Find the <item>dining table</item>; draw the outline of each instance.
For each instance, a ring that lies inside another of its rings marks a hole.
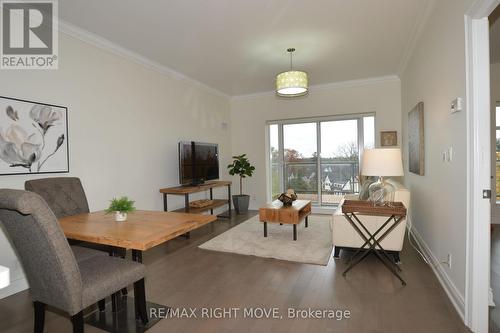
[[[177,237],[185,234],[202,226],[215,221],[217,217],[213,215],[143,210],[138,210],[128,214],[127,220],[119,222],[115,220],[114,214],[107,214],[104,210],[59,218],[60,225],[67,239],[109,246],[112,254],[120,249],[131,250],[132,260],[141,263],[143,262],[143,252]],[[149,320],[146,325],[136,320],[133,298],[129,295],[120,297],[118,304],[110,310],[107,306],[105,312],[97,309],[86,316],[84,321],[88,324],[108,332],[132,332],[141,333],[146,331],[163,318],[149,316],[153,313],[168,313],[168,306],[147,302]],[[153,307],[157,311],[150,311]]]

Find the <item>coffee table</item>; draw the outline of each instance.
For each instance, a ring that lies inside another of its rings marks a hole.
[[[311,213],[311,201],[307,200],[295,200],[291,206],[285,206],[278,200],[276,200],[259,209],[259,218],[262,223],[263,221],[264,231],[264,237],[267,237],[267,222],[285,224],[293,224],[293,240],[297,240],[297,225],[305,219],[305,227],[308,228],[308,217]]]

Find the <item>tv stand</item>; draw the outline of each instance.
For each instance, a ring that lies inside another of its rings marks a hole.
[[[185,199],[185,203],[184,208],[173,210],[176,212],[182,212],[198,214],[208,211],[213,215],[213,210],[224,205],[228,205],[228,211],[227,215],[218,215],[218,217],[225,218],[231,218],[231,181],[211,181],[198,185],[191,185],[189,186],[183,185],[175,187],[165,188],[160,189],[160,191],[163,195],[164,211],[168,211],[168,195],[183,195]],[[195,193],[206,191],[206,190],[210,190],[210,199],[213,200],[212,204],[204,207],[194,208],[189,207],[189,195]],[[227,199],[213,199],[213,189],[220,187],[227,187]]]

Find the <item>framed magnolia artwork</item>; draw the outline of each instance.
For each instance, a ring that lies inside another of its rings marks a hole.
[[[67,111],[66,107],[0,96],[0,175],[55,173],[62,173],[69,172],[68,123]]]

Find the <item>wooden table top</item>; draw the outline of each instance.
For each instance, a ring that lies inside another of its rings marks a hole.
[[[311,200],[295,200],[291,206],[283,206],[282,202],[278,200],[274,200],[273,202],[269,203],[262,207],[260,208],[263,209],[277,209],[281,210],[298,211],[302,210],[306,206],[311,204]]]
[[[295,200],[291,206],[283,206],[282,201],[276,200],[259,209],[259,220],[262,222],[277,222],[287,224],[297,224],[301,222],[306,217],[311,214],[311,201],[307,200]]]
[[[71,239],[143,251],[151,248],[208,223],[215,221],[217,217],[213,215],[207,215],[180,213],[157,211],[143,211],[139,210],[128,214],[127,221],[117,223],[114,219],[114,214],[107,214],[103,211],[66,217],[59,219],[60,224],[66,237]]]
[[[207,190],[211,188],[215,188],[220,187],[231,185],[233,183],[230,181],[210,181],[203,184],[196,186],[180,186],[165,188],[160,189],[160,193],[169,194],[187,194],[199,192]]]
[[[406,208],[402,202],[392,202],[390,206],[375,206],[372,202],[368,201],[360,200],[345,200],[342,205],[342,213],[358,213],[367,215],[386,216],[406,216],[407,211]]]

